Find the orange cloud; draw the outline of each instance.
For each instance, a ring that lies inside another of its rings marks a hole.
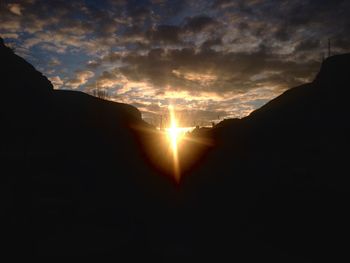
[[[20,15],[18,16],[22,15],[22,8],[20,4],[14,3],[12,4],[8,4],[8,8],[10,11],[11,12],[16,15]]]
[[[87,83],[88,80],[94,76],[94,74],[92,71],[88,71],[86,70],[84,71],[78,71],[75,76],[75,77],[69,80],[65,83],[65,86],[67,86],[73,89],[75,89],[84,84]]]

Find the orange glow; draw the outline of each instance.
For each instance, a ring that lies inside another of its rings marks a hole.
[[[184,134],[182,130],[177,126],[177,122],[175,114],[174,108],[171,104],[169,107],[170,121],[170,127],[166,129],[167,133],[168,140],[169,140],[173,156],[173,160],[174,176],[176,181],[180,181],[180,169],[178,153],[178,144],[183,136]]]
[[[167,127],[163,129],[162,128],[156,129],[152,128],[142,129],[146,134],[142,143],[149,159],[154,166],[164,175],[171,176],[176,183],[180,183],[181,178],[188,173],[189,169],[200,160],[213,144],[210,138],[201,137],[191,133],[195,127],[179,127],[181,122],[181,117],[176,116],[176,112],[174,106],[170,105],[168,108],[169,114],[164,118],[167,125]],[[137,126],[135,129],[139,129]]]

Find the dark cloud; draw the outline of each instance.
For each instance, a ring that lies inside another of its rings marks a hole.
[[[204,15],[199,15],[201,16],[190,17],[192,18],[187,18],[187,20],[184,26],[184,29],[188,31],[194,32],[198,32],[203,30],[208,27],[216,25],[218,22],[214,19],[208,16]]]
[[[299,42],[295,49],[295,51],[312,51],[319,50],[320,44],[320,40],[318,39],[306,39],[308,40],[303,40]]]
[[[145,22],[150,19],[152,15],[152,11],[146,6],[140,6],[134,3],[134,1],[130,1],[127,5],[127,11],[126,9],[127,15],[127,17],[129,17],[133,24],[137,25],[141,25]]]
[[[154,86],[154,90],[170,90],[179,91],[183,90],[195,94],[199,92],[213,92],[222,96],[227,92],[245,92],[263,85],[277,86],[282,89],[292,85],[300,84],[306,78],[311,75],[317,70],[319,63],[312,61],[306,61],[299,63],[285,60],[276,55],[272,55],[268,53],[262,48],[258,51],[250,54],[242,53],[226,53],[218,51],[208,50],[204,50],[197,52],[193,49],[187,48],[176,50],[153,49],[144,55],[129,54],[122,59],[124,66],[119,70],[126,78],[133,81],[146,82]]]
[[[9,43],[39,67],[52,79],[56,87],[88,89],[97,84],[113,90],[115,98],[143,106],[144,111],[155,112],[164,107],[172,99],[184,107],[195,108],[209,118],[213,118],[215,112],[227,112],[232,115],[242,116],[286,89],[312,79],[320,64],[322,53],[326,53],[328,39],[331,39],[333,53],[350,52],[350,2],[345,0],[298,0],[294,1],[248,0],[185,1],[153,0],[63,1],[23,0],[21,1],[8,1],[0,6],[0,35]]]
[[[206,40],[201,46],[201,49],[209,49],[215,46],[221,46],[223,43],[221,38],[220,37],[216,37],[218,38],[210,39]]]
[[[217,0],[213,1],[211,8],[212,7],[214,9],[220,9],[238,5],[238,1],[226,0]]]
[[[283,26],[285,27],[281,27],[274,33],[274,37],[278,40],[283,42],[287,41],[291,39],[291,32],[287,26]]]
[[[156,29],[152,29],[146,33],[147,37],[153,42],[160,43],[179,43],[180,41],[179,35],[181,30],[180,27],[171,25],[160,25],[155,28]]]

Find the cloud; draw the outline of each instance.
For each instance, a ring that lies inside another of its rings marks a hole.
[[[211,49],[216,46],[222,46],[223,44],[221,37],[215,37],[217,38],[209,39],[206,40],[202,43],[201,48],[202,49]]]
[[[18,16],[22,15],[22,8],[20,4],[14,3],[12,4],[8,4],[8,7],[11,12],[16,15],[20,15]]]
[[[256,87],[260,85],[261,79],[255,80],[251,77],[268,72],[274,72],[282,76],[278,81],[275,86],[280,86],[284,88],[291,83],[296,84],[300,84],[297,79],[313,73],[317,68],[317,63],[305,61],[303,64],[284,60],[278,56],[267,53],[263,50],[259,50],[253,53],[228,53],[210,50],[196,51],[193,49],[154,49],[143,55],[130,54],[123,57],[122,61],[124,65],[119,71],[130,80],[147,82],[154,86],[154,90],[186,90],[195,93],[199,91],[214,92],[223,96],[225,92],[243,92]]]
[[[20,21],[16,20],[4,19],[4,17],[2,20],[0,15],[0,31],[2,34],[15,33],[20,32],[21,24],[20,26]]]
[[[193,32],[199,32],[209,27],[217,25],[218,23],[217,21],[210,17],[205,15],[199,15],[201,16],[190,17],[192,18],[187,18],[186,24],[184,25],[184,29]]]
[[[69,88],[75,89],[84,84],[87,83],[88,80],[94,76],[94,73],[91,71],[83,70],[81,71],[77,71],[75,77],[71,79],[64,83],[64,86],[71,87]]]
[[[62,87],[63,83],[63,82],[59,76],[53,76],[55,77],[50,77],[49,79],[53,85],[54,87],[54,89],[58,89]]]
[[[116,72],[111,71],[111,72],[104,71],[96,80],[96,86],[104,88],[111,88],[117,85],[121,85],[125,83],[125,79],[123,79],[123,76],[122,76]]]
[[[27,56],[34,65],[50,75],[54,86],[88,91],[97,85],[108,89],[114,99],[137,105],[150,114],[155,114],[171,102],[177,102],[180,111],[199,111],[211,121],[216,112],[226,112],[226,116],[243,116],[286,89],[311,80],[320,66],[321,54],[327,52],[327,40],[331,39],[333,53],[350,52],[350,1],[305,0],[287,1],[257,0],[175,1],[163,0],[141,1],[134,0],[80,1],[21,0],[2,6],[0,18],[0,35],[18,51]]]
[[[148,38],[149,39],[154,42],[167,43],[178,43],[179,41],[180,27],[171,25],[160,25],[155,28],[150,30],[146,34]]]
[[[5,34],[1,34],[1,37],[4,39],[18,39],[19,37],[19,35],[15,33],[3,33]]]
[[[59,59],[55,58],[50,58],[52,59],[48,62],[48,66],[53,67],[55,67],[61,65],[61,61]]]
[[[302,51],[300,52],[307,51],[313,51],[319,49],[320,45],[321,44],[319,39],[306,39],[308,40],[303,40],[299,42],[295,48],[295,51]]]

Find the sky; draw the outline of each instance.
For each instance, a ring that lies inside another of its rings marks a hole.
[[[246,0],[229,1],[225,0],[141,0],[137,1],[115,0],[98,1],[0,0],[0,35],[7,44],[49,78],[56,89],[68,89],[92,93],[95,88],[107,90],[110,100],[131,104],[138,108],[146,121],[158,125],[161,116],[167,114],[169,104],[174,106],[183,126],[207,125],[225,118],[242,118],[289,88],[312,81],[318,71],[323,57],[327,55],[328,38],[330,39],[333,55],[350,52],[350,1],[332,0]]]

